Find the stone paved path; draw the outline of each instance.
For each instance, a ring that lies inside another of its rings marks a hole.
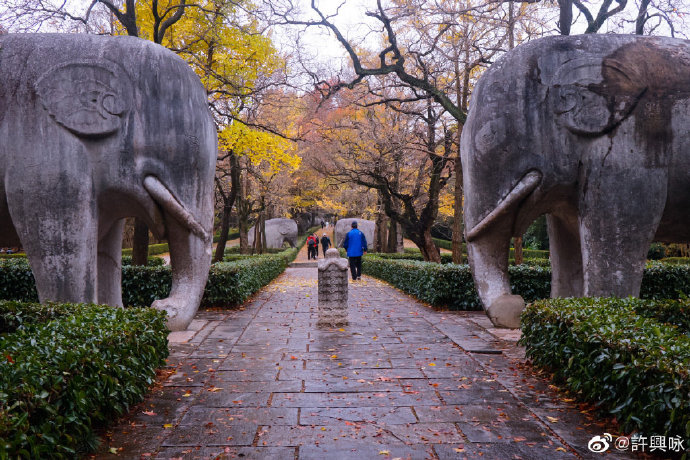
[[[192,325],[193,330],[171,334],[170,367],[146,401],[137,407],[109,433],[99,458],[158,458],[353,459],[460,459],[464,458],[505,459],[599,458],[587,450],[588,439],[612,428],[597,425],[583,408],[559,394],[546,381],[532,374],[515,343],[517,333],[493,330],[482,313],[437,312],[384,283],[368,278],[350,285],[350,325],[341,329],[316,329],[316,268],[291,268],[237,311],[202,311]],[[112,447],[118,455],[107,454]]]

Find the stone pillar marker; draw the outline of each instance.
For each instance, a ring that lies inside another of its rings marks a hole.
[[[338,249],[332,248],[327,250],[324,259],[319,260],[318,265],[318,319],[317,326],[328,326],[332,327],[346,325],[348,322],[347,318],[348,290],[348,260],[340,257]]]

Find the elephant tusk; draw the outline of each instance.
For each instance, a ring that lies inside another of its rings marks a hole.
[[[207,241],[209,237],[207,233],[188,210],[178,201],[170,191],[159,179],[150,175],[145,177],[143,185],[147,191],[162,208],[166,211],[176,220],[204,241]]]
[[[505,214],[514,206],[532,192],[539,184],[542,178],[542,173],[539,171],[531,171],[526,174],[501,202],[485,217],[473,228],[467,233],[466,237],[467,241],[471,241],[475,239],[482,233],[488,229],[498,218]]]

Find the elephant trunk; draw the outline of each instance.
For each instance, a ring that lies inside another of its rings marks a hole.
[[[153,176],[148,176],[143,185],[164,211],[164,217],[170,251],[172,274],[172,287],[169,297],[155,301],[151,307],[166,311],[168,315],[168,328],[172,331],[185,330],[195,315],[201,302],[208,277],[211,260],[211,234],[212,214],[208,213],[205,225],[196,220],[192,214],[176,199],[164,185]]]
[[[541,181],[542,175],[540,171],[531,171],[524,175],[505,197],[483,218],[478,222],[473,222],[470,218],[467,223],[468,256],[478,293],[488,315],[494,325],[499,327],[520,328],[520,315],[526,303],[520,296],[511,294],[510,283],[508,275],[508,265],[510,241],[517,212],[524,199],[534,191]]]
[[[508,274],[508,263],[510,239],[510,232],[502,229],[496,229],[490,232],[484,232],[481,236],[468,243],[468,257],[479,296],[492,323],[497,327],[520,328],[520,315],[525,305],[524,301],[521,296],[511,294],[510,284]]]

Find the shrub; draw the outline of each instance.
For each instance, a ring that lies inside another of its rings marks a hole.
[[[452,241],[447,240],[438,238],[432,238],[433,241],[437,247],[449,250],[452,250]],[[466,251],[466,247],[463,243],[463,251]]]
[[[668,258],[663,258],[658,261],[665,264],[678,265],[690,265],[690,258],[686,257],[666,257]]]
[[[384,280],[404,291],[434,306],[444,306],[454,310],[481,310],[481,302],[475,289],[470,270],[468,265],[440,264],[407,260],[393,260],[372,256],[363,257],[363,273]],[[524,265],[517,267],[509,267],[509,273],[513,292],[521,295],[528,301],[548,297],[550,290],[550,269],[542,267]]]
[[[554,299],[537,302],[527,307],[522,317],[523,336],[520,341],[527,349],[527,354],[535,364],[553,370],[555,378],[580,397],[595,403],[604,411],[616,417],[624,431],[637,430],[641,432],[669,436],[690,436],[690,338],[674,327],[661,322],[676,315],[678,302],[669,304],[635,299],[604,299]],[[689,302],[684,299],[682,308],[687,312]],[[672,313],[666,312],[666,305],[671,305]]]
[[[155,257],[149,256],[147,259],[147,266],[151,266],[156,267],[165,265],[165,259],[159,257]],[[127,266],[132,265],[133,260],[132,256],[126,256],[122,255],[122,266]]]
[[[202,306],[233,306],[240,303],[277,277],[296,256],[297,249],[289,249],[273,255],[246,256],[238,260],[213,264],[210,269],[209,276],[202,300]],[[168,296],[172,285],[172,273],[170,267],[144,267],[128,266],[123,268],[122,284],[123,304],[131,306],[148,306],[155,300]]]
[[[38,302],[38,296],[35,285],[35,281],[28,262],[27,258],[19,258],[15,259],[0,260],[0,299],[34,302]]]
[[[0,259],[8,259],[25,258],[27,257],[25,253],[21,252],[23,253],[14,253],[10,254],[4,253],[0,253]]]
[[[297,255],[298,249],[288,249],[277,254],[256,256],[243,260],[212,265],[202,301],[202,305],[224,305],[231,306],[241,302],[254,292],[280,274]],[[154,300],[164,298],[169,295],[172,284],[172,272],[169,266],[142,266],[123,265],[122,270],[122,296],[124,305],[141,307],[150,306]],[[34,302],[38,301],[34,278],[26,259],[0,260],[0,299]],[[227,296],[223,298],[219,292],[226,292]],[[223,286],[215,286],[218,282]]]
[[[168,243],[161,243],[159,244],[152,244],[148,246],[148,255],[150,256],[162,254],[169,252],[169,247]],[[123,256],[132,256],[132,248],[123,248],[122,251]]]
[[[663,259],[666,254],[666,247],[661,243],[655,242],[651,244],[647,254],[647,259],[652,260],[656,260]]]
[[[97,440],[94,430],[126,412],[130,406],[142,400],[147,388],[155,381],[155,369],[163,364],[168,352],[165,313],[151,309],[122,309],[90,305],[28,305],[15,302],[0,302],[0,315],[5,329],[0,341],[0,458],[76,458],[79,453],[94,449]]]
[[[451,309],[462,310],[479,310],[481,306],[468,265],[438,264],[404,259],[392,254],[367,255],[363,260],[363,273],[381,279],[435,306],[445,306]],[[644,271],[640,297],[648,299],[669,299],[690,294],[690,266],[657,264],[649,264]],[[526,264],[508,267],[512,293],[521,295],[527,302],[550,297],[551,270],[547,259],[526,259]]]

